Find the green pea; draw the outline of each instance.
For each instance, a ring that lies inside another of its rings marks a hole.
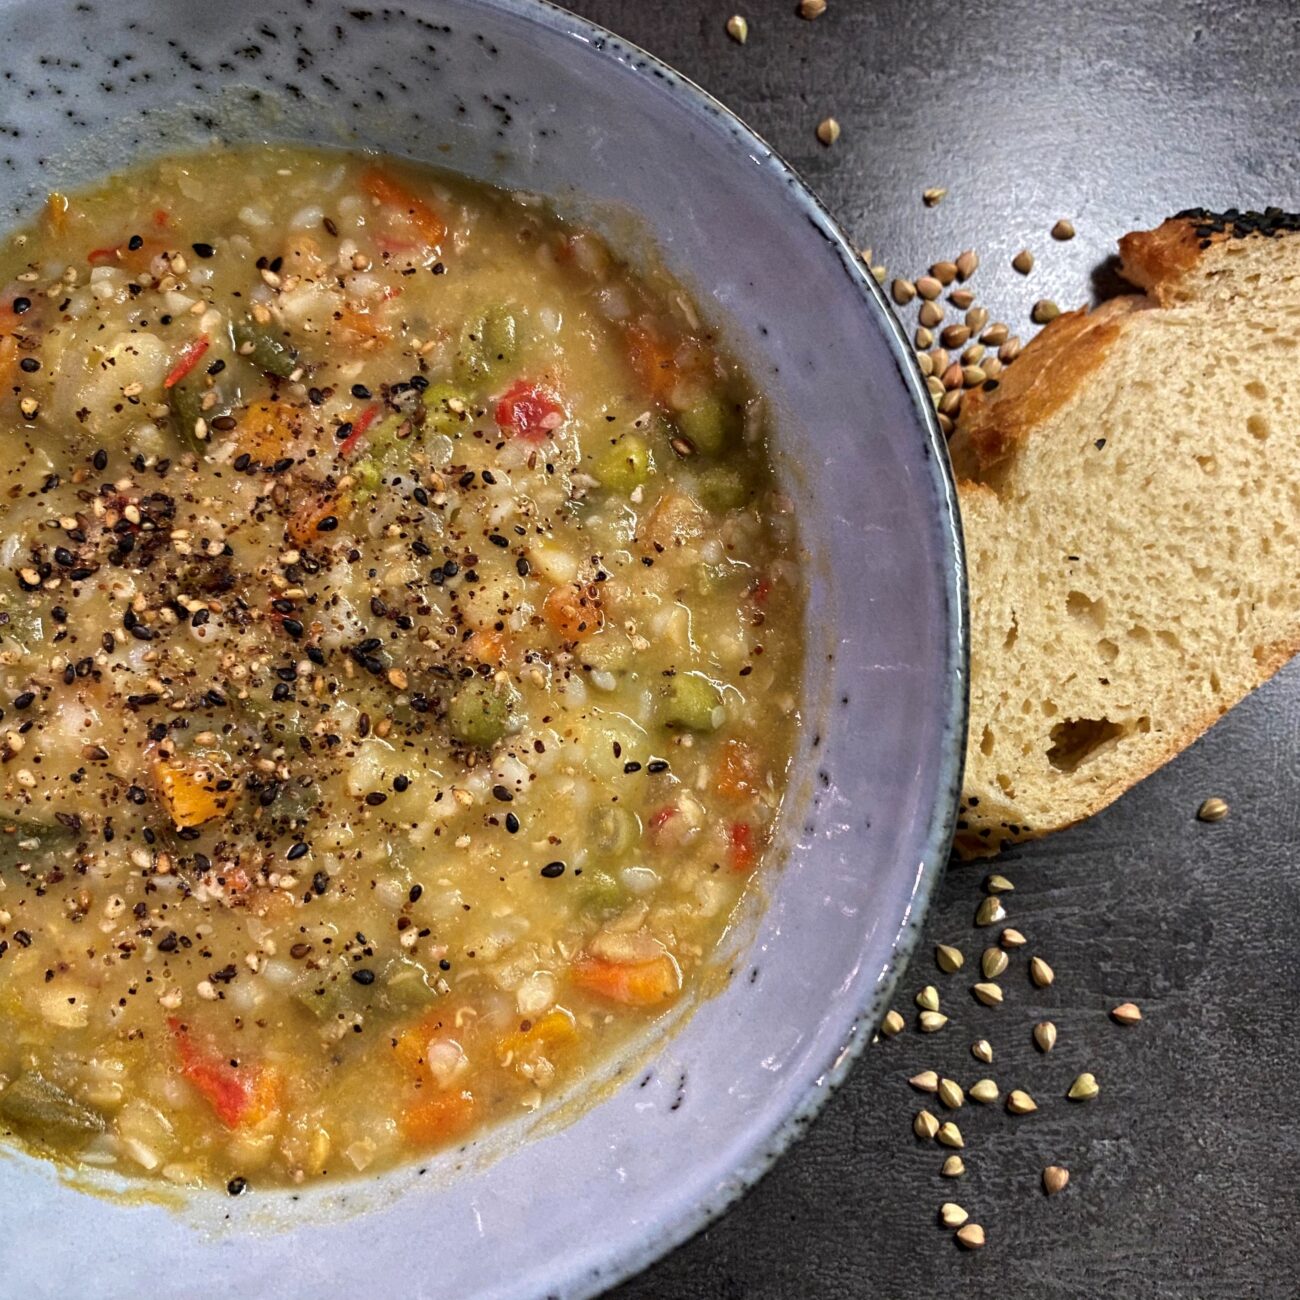
[[[643,485],[655,471],[655,464],[649,444],[638,433],[628,433],[600,454],[594,466],[594,475],[606,488],[624,495],[629,495],[639,486]]]
[[[618,880],[610,873],[600,870],[589,870],[584,872],[582,879],[583,883],[578,895],[579,905],[583,910],[596,915],[608,915],[619,911],[626,903],[626,894]]]
[[[445,436],[454,438],[470,426],[469,406],[460,388],[452,384],[444,382],[430,385],[424,392],[422,399],[426,410],[425,429]]]
[[[262,372],[286,378],[299,367],[299,355],[297,350],[269,327],[246,321],[235,321],[230,328],[239,354]]]
[[[751,494],[751,490],[743,474],[732,465],[721,464],[708,467],[700,475],[698,481],[698,494],[702,502],[712,510],[719,512],[739,508],[747,502]]]
[[[511,712],[518,699],[517,693],[510,687],[498,688],[496,684],[476,677],[465,683],[452,699],[448,707],[447,722],[452,736],[461,743],[483,749],[490,749],[506,734]]]
[[[351,467],[350,472],[354,480],[353,495],[358,502],[366,500],[377,492],[382,482],[382,469],[377,457],[373,453]]]
[[[640,837],[641,827],[638,817],[634,812],[620,805],[602,804],[594,808],[589,815],[590,847],[605,857],[618,857],[632,847]]]
[[[715,731],[726,718],[722,694],[717,685],[707,677],[697,672],[678,673],[669,680],[658,700],[658,721],[666,727],[702,732]]]
[[[676,415],[676,423],[679,430],[691,443],[699,454],[716,455],[723,451],[735,432],[736,416],[734,408],[715,395],[708,395]]]
[[[498,305],[489,308],[480,316],[467,321],[463,329],[454,367],[457,378],[468,384],[483,384],[513,362],[518,348],[518,331],[516,317],[507,308]]]

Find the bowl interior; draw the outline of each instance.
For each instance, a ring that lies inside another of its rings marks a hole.
[[[14,1294],[62,1296],[77,1288],[83,1262],[72,1242],[95,1241],[97,1296],[138,1296],[163,1266],[184,1269],[189,1296],[321,1294],[588,1295],[642,1265],[696,1229],[760,1174],[832,1087],[880,1012],[947,848],[965,733],[964,603],[959,534],[940,440],[901,335],[850,250],[779,158],[704,95],[635,48],[535,0],[436,0],[371,10],[326,1],[246,4],[0,0],[0,70],[9,89],[0,112],[0,203],[26,215],[50,187],[81,183],[147,153],[236,139],[288,138],[407,154],[499,184],[548,194],[562,210],[635,240],[647,235],[750,367],[778,411],[778,455],[801,522],[808,587],[803,737],[784,821],[788,861],[767,880],[767,904],[737,935],[734,978],[650,1058],[621,1064],[629,1083],[570,1123],[524,1141],[521,1129],[501,1129],[471,1149],[369,1182],[231,1201],[204,1196],[178,1209],[146,1201],[85,1197],[46,1165],[14,1154],[0,1160],[0,1190],[9,1218],[0,1260]]]

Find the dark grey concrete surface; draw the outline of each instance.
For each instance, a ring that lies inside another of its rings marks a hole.
[[[971,928],[985,867],[951,868],[897,1002],[910,1015],[913,992],[933,979],[953,1023],[933,1038],[912,1033],[871,1048],[804,1140],[723,1220],[616,1294],[619,1300],[818,1300],[843,1297],[1294,1297],[1300,1295],[1297,995],[1300,991],[1300,663],[1294,663],[1181,757],[1090,823],[1013,853],[1001,866],[1017,883],[1007,910],[1031,942],[1004,979],[1008,1003],[997,1012],[974,1004],[967,991],[983,935]],[[1104,266],[1118,235],[1188,205],[1300,205],[1300,4],[1161,0],[1151,4],[1025,0],[967,6],[926,0],[831,0],[819,21],[801,22],[792,0],[575,0],[574,7],[666,58],[732,106],[799,168],[859,243],[906,275],[970,246],[984,259],[973,286],[993,314],[1025,332],[1037,296],[1075,305],[1110,282]],[[944,1151],[915,1141],[909,1123],[921,1100],[905,1079],[930,1066],[969,1084],[985,1073],[1035,1095],[1041,1110],[1022,1120],[968,1104],[960,1113],[968,1174],[955,1183],[938,1176]],[[944,1199],[958,1200],[989,1233],[985,1251],[965,1254],[936,1223]],[[940,976],[931,956],[936,941],[956,942],[969,956],[963,976]],[[1063,1100],[1075,1072],[1094,1070],[1103,1092],[1086,1107]],[[1071,1168],[1071,1187],[1050,1201],[1040,1193],[1039,1170],[1052,1161]],[[1051,989],[1036,991],[1023,971],[1029,952],[1042,952],[1058,975]],[[1056,1051],[1043,1058],[1029,1042],[1032,1023],[1047,1016],[1061,1029]],[[1143,1005],[1144,1023],[1126,1031],[1108,1021],[1107,1008],[1127,998]],[[1193,813],[1209,793],[1230,801],[1229,820],[1207,827]],[[750,20],[750,41],[741,49],[722,30],[733,5]],[[844,132],[831,150],[816,143],[815,124],[833,113]],[[1027,245],[1040,260],[1028,282],[1010,270],[1009,257]],[[995,1061],[986,1071],[967,1052],[980,1035],[994,1043]],[[1056,245],[1047,230],[1062,215],[1075,221],[1078,238]],[[921,205],[926,186],[949,188],[938,208]]]

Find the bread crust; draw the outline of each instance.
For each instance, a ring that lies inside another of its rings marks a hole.
[[[1129,316],[1149,305],[1139,294],[1115,298],[1090,311],[1085,308],[1059,315],[1027,345],[1015,362],[998,379],[973,390],[964,397],[960,424],[949,447],[957,474],[970,478],[988,473],[1032,435],[1036,427],[1067,403],[1092,377],[1101,366]]]
[[[1121,261],[1121,274],[1131,283],[1140,288],[1162,305],[1168,305],[1174,298],[1173,289],[1191,273],[1206,250],[1201,248],[1202,237],[1196,235],[1191,219],[1174,217],[1166,220],[1154,230],[1131,232],[1122,236],[1118,242]],[[1226,232],[1208,236],[1210,243],[1223,242],[1229,237]]]

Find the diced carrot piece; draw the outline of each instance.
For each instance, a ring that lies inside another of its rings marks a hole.
[[[629,363],[634,373],[652,397],[662,401],[675,387],[679,377],[673,349],[666,339],[642,323],[634,322],[625,327]]]
[[[250,456],[253,461],[262,465],[272,465],[284,456],[286,448],[297,437],[297,409],[285,402],[265,399],[251,403],[239,421],[236,442],[239,452]]]
[[[216,787],[224,776],[215,765],[205,760],[173,758],[157,760],[154,765],[154,777],[160,794],[175,825],[180,829],[197,826],[227,813],[233,805],[236,795],[231,791],[219,791]]]
[[[440,245],[446,237],[447,231],[446,225],[430,205],[389,174],[372,166],[364,172],[361,179],[363,189],[382,204],[402,211],[427,244],[433,246]]]
[[[505,652],[505,642],[502,633],[494,629],[483,629],[474,632],[464,644],[465,651],[469,658],[481,663],[498,665],[502,662]]]
[[[169,220],[169,215],[166,209],[160,208],[156,208],[153,214],[153,222],[156,228],[162,229],[167,227]]]
[[[579,988],[614,1002],[637,1007],[651,1007],[663,1005],[675,997],[681,988],[681,973],[676,960],[669,954],[632,964],[618,964],[590,956],[578,957],[569,969],[573,981]]]
[[[455,1023],[455,1011],[449,1008],[442,1007],[428,1012],[417,1021],[400,1032],[393,1044],[394,1057],[403,1069],[418,1078],[426,1078],[424,1067],[425,1055],[431,1038]]]
[[[388,338],[391,330],[378,312],[350,306],[343,307],[336,318],[340,330],[364,344]]]
[[[603,626],[603,614],[592,588],[573,583],[568,583],[552,588],[543,602],[542,614],[547,624],[565,641],[576,642],[584,641],[595,635]]]
[[[733,737],[723,744],[715,773],[714,788],[719,795],[729,799],[740,799],[748,797],[756,790],[758,781],[754,751],[744,742]]]
[[[571,1012],[562,1007],[556,1007],[543,1015],[526,1030],[520,1029],[504,1036],[499,1044],[501,1057],[516,1059],[535,1050],[549,1056],[577,1041],[579,1036],[576,1022]]]
[[[731,825],[728,831],[728,853],[731,869],[737,872],[746,872],[753,867],[757,859],[758,851],[754,829],[749,823],[737,822]]]
[[[466,1090],[449,1092],[420,1101],[406,1109],[399,1122],[405,1139],[416,1145],[427,1146],[451,1140],[463,1133],[471,1126],[475,1118],[476,1103],[473,1094]]]
[[[194,1041],[185,1025],[178,1018],[170,1017],[167,1023],[176,1041],[182,1074],[203,1096],[222,1123],[231,1128],[257,1124],[278,1109],[281,1084],[279,1073],[269,1067],[233,1064],[214,1050],[201,1046]]]
[[[349,517],[352,511],[352,500],[344,494],[315,496],[310,498],[295,510],[287,524],[288,537],[297,545],[302,546],[317,543],[329,536],[330,529],[321,529],[320,525],[332,517],[340,522]]]

